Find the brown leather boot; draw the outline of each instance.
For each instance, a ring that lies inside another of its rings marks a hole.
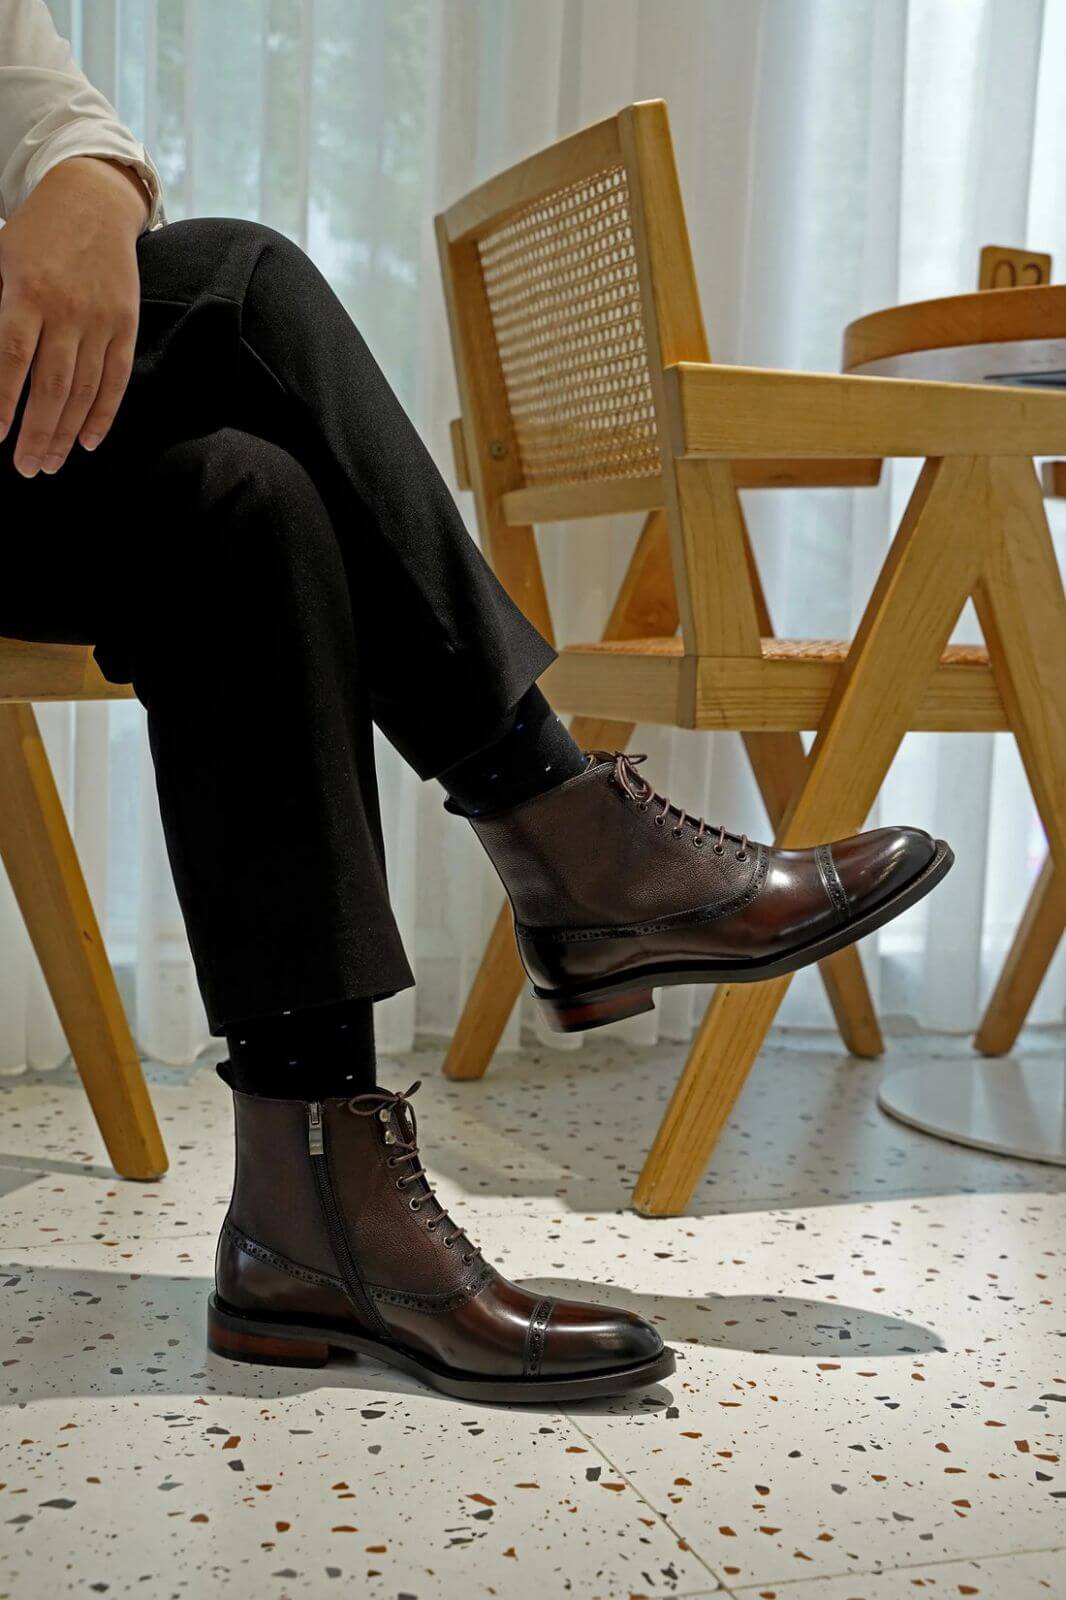
[[[239,1361],[306,1366],[324,1366],[334,1349],[378,1357],[444,1393],[463,1399],[540,1402],[617,1394],[659,1381],[674,1372],[674,1356],[653,1327],[634,1313],[538,1295],[508,1281],[493,1269],[439,1205],[421,1165],[410,1098],[418,1084],[401,1095],[378,1089],[352,1098],[314,1102],[260,1097],[234,1091],[237,1157],[234,1193],[217,1248],[215,1293],[209,1301],[208,1342],[212,1351]]]
[[[635,768],[644,756],[596,751],[582,774],[510,810],[469,818],[511,898],[521,959],[549,1021],[558,1031],[580,1031],[652,1009],[654,988],[672,984],[758,981],[793,972],[862,938],[920,900],[944,877],[955,859],[948,845],[914,828],[883,828],[809,850],[779,850],[709,826],[657,794]]]

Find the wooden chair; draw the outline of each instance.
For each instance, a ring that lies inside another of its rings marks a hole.
[[[667,674],[675,669],[666,659],[681,648],[677,640],[679,609],[650,387],[639,398],[648,412],[637,428],[649,434],[636,473],[562,478],[556,469],[530,474],[519,459],[494,348],[492,318],[483,296],[478,240],[491,232],[477,221],[508,205],[507,188],[513,179],[523,196],[535,192],[542,169],[550,191],[571,160],[577,175],[604,152],[617,162],[618,135],[614,121],[583,133],[484,187],[437,220],[453,343],[471,446],[469,458],[463,418],[451,423],[458,487],[474,490],[483,549],[511,595],[548,639],[555,637],[531,524],[648,510],[644,527],[604,632],[604,642],[614,643],[612,671],[625,665],[625,642],[655,639]],[[483,1076],[524,983],[508,905],[503,905],[443,1066],[446,1075],[461,1080]],[[872,1059],[883,1052],[883,1041],[858,953],[849,949],[821,965],[827,994],[845,1045],[855,1055]],[[874,487],[881,477],[880,459],[830,461],[780,460],[739,463],[733,473],[738,487]],[[803,771],[804,753],[800,733],[744,730],[744,744],[769,815],[776,823]],[[665,720],[644,704],[643,690],[633,683],[638,697],[615,718],[578,717],[571,726],[575,739],[586,748],[624,748],[638,720]],[[627,266],[626,305],[643,350],[637,262],[632,258]],[[749,574],[762,635],[772,637],[773,627],[753,561]],[[697,303],[692,301],[692,354],[707,350]],[[603,364],[606,372],[626,362],[628,356],[608,351]],[[476,480],[470,466],[480,452],[481,473]],[[635,663],[641,683],[647,661]],[[610,318],[599,331],[610,338]],[[752,560],[744,534],[745,561]]]
[[[557,144],[485,184],[437,218],[438,234],[462,409],[457,441],[488,555],[511,594],[545,633],[551,626],[532,524],[641,509],[650,512],[603,641],[564,648],[544,684],[557,708],[580,713],[577,736],[587,744],[623,746],[635,722],[741,731],[782,847],[805,847],[861,828],[906,731],[1014,730],[1059,868],[1066,871],[1066,605],[1031,457],[1060,448],[1066,436],[1066,395],[1001,388],[714,366],[709,357],[664,104],[647,101]],[[925,465],[852,642],[775,639],[741,515],[739,486],[871,482],[887,457],[924,457]],[[788,986],[788,979],[717,988],[633,1195],[637,1210],[654,1215],[683,1212]],[[510,927],[500,919],[472,990],[444,1070],[454,1077],[480,1076],[518,992]],[[843,1028],[876,1029],[854,950],[828,968]],[[974,597],[988,649],[947,645],[967,597]],[[817,730],[808,758],[798,742],[803,729]]]
[[[975,1037],[975,1047],[987,1056],[1004,1055],[1012,1049],[1059,945],[1066,925],[1066,875],[1056,873],[1049,855],[1034,885],[1022,920]],[[1007,247],[985,246],[980,253],[979,289],[1043,285],[1051,282],[1052,255]],[[1043,464],[1041,481],[1046,499],[1066,499],[1066,461],[1050,460]]]
[[[112,1163],[121,1177],[154,1180],[167,1170],[167,1156],[32,706],[31,701],[130,698],[133,690],[104,680],[87,648],[77,646],[35,644],[0,638],[0,853]]]

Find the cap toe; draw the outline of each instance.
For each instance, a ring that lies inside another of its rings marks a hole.
[[[833,860],[847,897],[851,916],[858,916],[883,903],[919,875],[932,861],[936,852],[936,841],[922,829],[905,827],[887,827],[868,832],[832,845]]]
[[[662,1337],[652,1325],[634,1312],[578,1302],[559,1301],[554,1306],[546,1328],[542,1372],[556,1374],[604,1371],[633,1366],[655,1359],[664,1349]]]

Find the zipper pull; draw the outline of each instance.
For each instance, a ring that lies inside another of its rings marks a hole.
[[[321,1156],[324,1151],[321,1104],[316,1101],[308,1104],[307,1110],[308,1132],[308,1143],[309,1153],[313,1156]]]

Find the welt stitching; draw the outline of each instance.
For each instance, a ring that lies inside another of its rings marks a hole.
[[[301,1281],[320,1286],[343,1290],[343,1285],[340,1278],[304,1267],[256,1242],[240,1230],[227,1218],[223,1225],[223,1231],[235,1246],[255,1259]]]
[[[421,1294],[383,1288],[372,1285],[368,1286],[374,1299],[379,1302],[403,1308],[414,1309],[429,1314],[437,1314],[455,1310],[482,1290],[493,1275],[492,1269],[487,1266],[456,1290],[444,1295]]]
[[[481,1291],[493,1275],[493,1269],[486,1264],[458,1289],[437,1295],[402,1291],[367,1283],[365,1287],[376,1301],[432,1314],[454,1310]],[[260,1244],[245,1234],[227,1219],[223,1225],[223,1231],[238,1248],[255,1259],[303,1282],[344,1292],[344,1282],[338,1277],[303,1267],[284,1256]]]

